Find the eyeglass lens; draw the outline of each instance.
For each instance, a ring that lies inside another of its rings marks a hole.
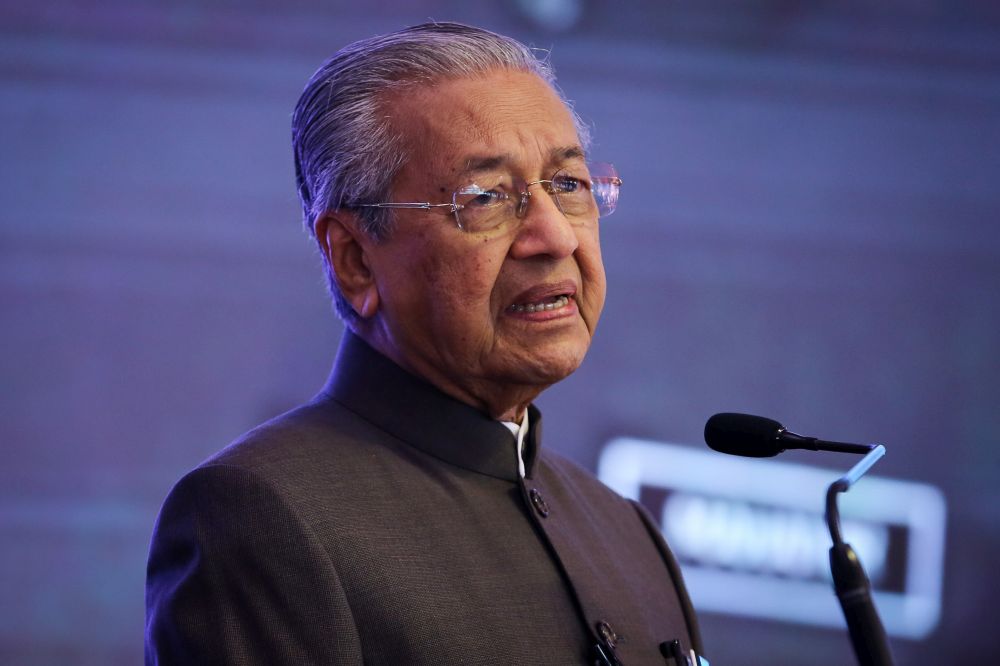
[[[538,185],[546,189],[554,199],[559,209],[572,223],[585,224],[601,216],[610,215],[616,208],[621,182],[613,166],[609,164],[595,163],[584,169],[579,167],[560,170],[549,180],[541,181]],[[473,184],[462,188],[454,194],[453,200],[457,222],[462,229],[473,232],[495,229],[509,219],[522,215],[530,197],[520,192],[512,192],[500,186],[489,189]]]

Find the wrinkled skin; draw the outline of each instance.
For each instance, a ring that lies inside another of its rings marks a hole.
[[[389,238],[377,242],[357,232],[352,214],[334,213],[317,225],[321,245],[332,259],[339,285],[359,316],[354,329],[375,348],[446,393],[497,418],[515,419],[538,393],[576,370],[587,352],[604,303],[606,287],[595,214],[588,224],[572,225],[541,186],[533,184],[525,216],[488,233],[468,233],[458,228],[446,209],[395,211],[395,223]],[[448,203],[457,187],[500,173],[523,183],[551,177],[560,167],[583,164],[584,158],[571,115],[552,89],[534,74],[500,69],[474,78],[450,79],[397,92],[386,103],[394,129],[408,139],[408,161],[395,181],[391,201]],[[569,296],[564,306],[536,312],[518,311],[511,306],[555,299]],[[481,165],[490,161],[489,175],[468,172],[469,164]]]

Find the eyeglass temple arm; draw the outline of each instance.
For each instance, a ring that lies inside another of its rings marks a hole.
[[[353,207],[395,208],[393,209],[428,209],[438,207],[446,207],[450,208],[452,212],[456,209],[456,204],[452,203],[434,204],[427,202],[392,202],[388,203],[362,204],[357,204]]]

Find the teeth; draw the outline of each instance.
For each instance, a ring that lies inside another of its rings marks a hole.
[[[559,297],[555,300],[550,302],[543,302],[527,304],[516,304],[511,306],[510,310],[514,312],[523,312],[530,313],[555,310],[566,306],[569,302],[569,297],[564,295]]]

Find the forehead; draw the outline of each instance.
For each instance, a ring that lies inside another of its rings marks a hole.
[[[398,92],[389,100],[388,109],[394,128],[403,135],[408,159],[401,175],[405,179],[408,171],[418,171],[437,178],[458,178],[475,164],[493,163],[511,170],[530,172],[547,168],[567,154],[582,154],[573,118],[566,106],[551,87],[535,74],[500,69],[474,77],[443,80],[428,86],[417,86]]]

